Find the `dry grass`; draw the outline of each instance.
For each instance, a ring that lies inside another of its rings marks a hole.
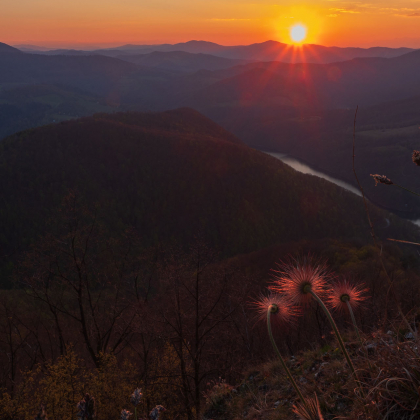
[[[368,360],[356,339],[345,343],[351,355],[364,390],[364,398],[360,395],[350,370],[336,344],[332,342],[330,346],[304,352],[286,362],[305,396],[312,399],[315,393],[318,397],[320,409],[325,420],[339,419],[358,420],[376,419],[391,420],[409,420],[420,419],[420,361],[418,340],[399,341],[397,335],[378,332],[373,335],[363,337],[369,353]],[[247,372],[242,383],[223,395],[223,404],[218,404],[224,408],[216,413],[212,408],[212,401],[208,399],[206,419],[281,420],[298,419],[292,408],[297,404],[297,397],[278,361],[273,360],[262,365],[252,371]]]

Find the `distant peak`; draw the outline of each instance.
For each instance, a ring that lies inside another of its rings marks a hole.
[[[262,44],[280,44],[280,42],[278,41],[272,40],[268,40],[261,43]]]
[[[191,45],[205,45],[220,46],[219,44],[212,42],[201,40],[191,40],[184,43],[180,43],[180,44]],[[173,44],[176,45],[180,45],[178,44]]]

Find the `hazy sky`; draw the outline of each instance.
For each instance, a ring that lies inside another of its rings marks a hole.
[[[289,1],[219,0],[2,0],[0,19],[0,41],[14,45],[27,43],[52,46],[74,46],[78,44],[107,45],[130,43],[176,43],[194,39],[211,41],[227,45],[261,42],[271,39],[290,43],[289,30],[293,24],[301,23],[307,27],[308,35],[307,42],[327,45],[350,46],[372,46],[376,45],[420,47],[420,0],[373,0],[369,2],[333,0],[311,1],[299,3]]]

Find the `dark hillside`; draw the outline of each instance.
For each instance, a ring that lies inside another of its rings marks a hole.
[[[241,144],[242,142],[235,136],[211,120],[191,108],[181,108],[159,113],[139,113],[135,112],[104,114],[99,114],[95,115],[96,119],[100,118],[109,121],[113,121],[117,123],[121,123],[146,130],[156,130],[188,135],[196,135],[200,137],[213,138]]]
[[[140,234],[144,246],[171,241],[187,244],[198,231],[202,231],[211,245],[222,251],[223,257],[251,251],[276,243],[305,238],[342,237],[368,239],[368,229],[362,204],[357,197],[319,178],[300,174],[271,157],[240,144],[234,137],[193,111],[183,109],[160,114],[104,114],[21,132],[2,141],[0,151],[1,200],[0,205],[1,222],[0,251],[2,256],[25,248],[47,229],[46,222],[54,209],[71,188],[90,206],[98,202],[101,214],[112,232],[125,226],[134,226]],[[416,236],[411,227],[384,213],[375,210],[373,217],[385,225],[384,217],[391,217],[391,225],[385,233],[408,239]]]
[[[20,53],[22,52],[18,49],[8,45],[0,42],[0,53]]]

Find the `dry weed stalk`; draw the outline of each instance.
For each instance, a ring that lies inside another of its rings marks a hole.
[[[259,301],[254,302],[258,310],[258,317],[260,320],[266,317],[268,334],[272,345],[285,371],[287,376],[299,397],[303,405],[306,406],[306,402],[304,397],[295,381],[280,352],[276,344],[272,331],[272,316],[277,325],[283,325],[286,323],[291,321],[295,313],[290,307],[292,306],[282,297],[276,294],[271,295],[266,297],[265,296],[261,297]]]
[[[323,416],[321,412],[318,399],[316,393],[314,397],[307,399],[307,407],[300,404],[296,404],[293,408],[293,412],[302,420],[324,420]]]
[[[381,265],[388,283],[389,287],[393,292],[392,295],[395,301],[397,308],[399,314],[403,321],[414,336],[418,335],[416,333],[402,311],[401,307],[395,293],[393,282],[390,277],[384,263],[382,255],[382,249],[377,240],[370,214],[366,198],[364,192],[363,188],[360,183],[355,167],[355,149],[356,127],[358,109],[357,105],[355,113],[353,127],[353,146],[352,163],[353,171],[356,181],[361,192],[366,213],[368,221],[370,228],[372,239],[377,250],[377,257]]]

